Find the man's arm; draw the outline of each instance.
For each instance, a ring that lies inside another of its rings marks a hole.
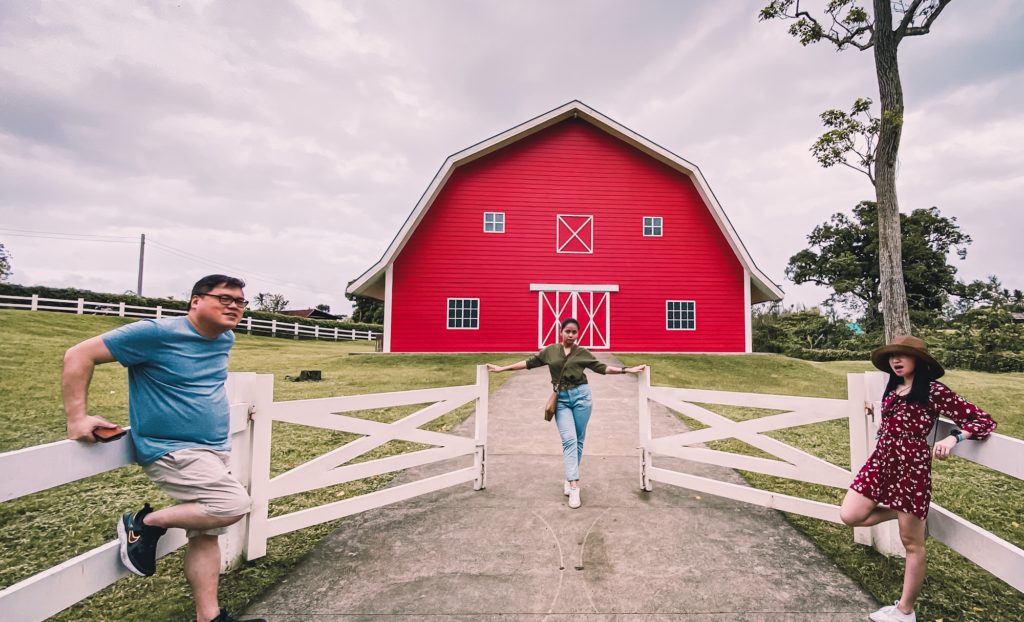
[[[116,360],[103,341],[101,337],[97,336],[84,341],[67,350],[64,357],[64,363],[61,381],[64,406],[67,416],[68,439],[95,442],[92,430],[97,427],[112,428],[117,427],[103,418],[87,414],[87,396],[95,365],[112,362]]]

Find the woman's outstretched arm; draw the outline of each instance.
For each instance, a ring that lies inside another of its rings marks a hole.
[[[527,369],[527,362],[524,360],[505,366],[500,366],[488,363],[487,368],[489,372],[502,372],[516,370]]]

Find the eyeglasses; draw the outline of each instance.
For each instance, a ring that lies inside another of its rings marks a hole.
[[[196,296],[208,296],[216,298],[222,305],[226,307],[231,305],[233,303],[239,307],[245,309],[249,303],[249,301],[240,297],[235,297],[223,294],[197,293]]]

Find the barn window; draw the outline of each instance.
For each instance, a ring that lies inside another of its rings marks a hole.
[[[484,226],[483,231],[487,233],[504,233],[505,229],[505,214],[502,212],[484,212]]]
[[[593,215],[557,215],[556,226],[556,252],[567,254],[593,254]]]
[[[645,216],[643,219],[643,237],[662,237],[662,225],[663,219],[659,216]]]
[[[674,301],[670,300],[666,302],[666,328],[669,330],[695,330],[695,301]]]
[[[449,298],[447,301],[447,329],[479,329],[479,298]]]

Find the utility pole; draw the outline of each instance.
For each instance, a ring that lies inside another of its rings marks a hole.
[[[138,297],[142,297],[143,272],[145,243],[145,235],[143,232],[140,239],[139,261],[138,272],[138,278],[136,294]]]

